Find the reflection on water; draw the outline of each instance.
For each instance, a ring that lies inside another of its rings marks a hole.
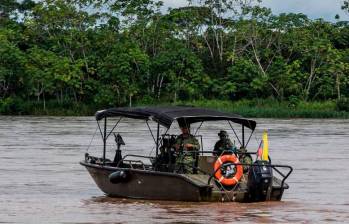
[[[96,127],[93,117],[64,118],[56,117],[39,118],[35,117],[0,117],[0,223],[123,223],[127,222],[156,223],[205,223],[210,222],[223,223],[227,222],[260,223],[328,223],[349,222],[349,169],[347,163],[349,156],[349,120],[308,120],[301,119],[291,120],[259,119],[256,134],[251,140],[249,146],[252,151],[257,148],[263,129],[269,129],[270,151],[274,163],[292,165],[295,169],[288,181],[290,189],[286,191],[282,202],[251,203],[247,204],[231,203],[195,203],[118,199],[105,197],[84,168],[78,164],[89,146],[89,153],[101,157],[100,135],[97,130],[96,136],[90,141]],[[132,123],[124,122],[119,129],[126,143],[124,150],[130,153],[141,153],[147,156],[155,151],[150,147],[146,147],[154,143],[143,122]],[[218,129],[228,129],[228,125],[221,123],[212,123],[202,127],[199,133],[205,137],[203,141],[206,150],[210,150],[217,138]],[[108,142],[108,156],[112,157],[115,149],[112,137]],[[231,137],[238,142],[234,134],[230,133]],[[178,132],[175,128],[169,132]]]

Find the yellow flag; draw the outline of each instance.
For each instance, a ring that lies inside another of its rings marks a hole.
[[[266,129],[263,134],[263,149],[262,160],[266,160],[267,161],[269,160],[268,155],[268,135]]]

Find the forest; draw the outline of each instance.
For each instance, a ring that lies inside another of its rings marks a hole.
[[[334,23],[320,19],[313,20],[302,14],[287,13],[276,15],[269,9],[261,6],[261,0],[189,0],[186,7],[165,9],[161,1],[145,0],[49,0],[31,1],[1,0],[0,7],[0,114],[57,114],[90,115],[97,109],[120,106],[182,104],[224,108],[246,105],[251,107],[266,104],[278,111],[280,106],[288,113],[298,107],[310,107],[316,111],[327,110],[325,117],[341,116],[349,117],[349,23],[336,16]],[[349,14],[349,1],[343,1],[342,10]],[[297,114],[301,117],[317,117],[311,113],[307,115]],[[259,116],[258,113],[246,113],[250,116]]]

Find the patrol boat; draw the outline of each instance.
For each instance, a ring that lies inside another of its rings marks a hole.
[[[103,157],[92,156],[86,153],[85,159],[79,163],[86,168],[99,188],[108,196],[113,197],[158,200],[187,201],[227,201],[244,202],[277,201],[281,200],[284,190],[290,188],[285,181],[293,170],[291,166],[273,164],[269,156],[263,160],[259,158],[257,152],[247,150],[247,146],[256,127],[256,122],[238,115],[209,109],[190,107],[146,107],[142,108],[114,108],[98,111],[95,116],[103,142]],[[179,121],[189,124],[198,123],[198,130],[203,123],[222,121],[227,123],[238,140],[240,145],[237,150],[227,150],[219,155],[212,153],[212,149],[205,152],[202,139],[206,136],[195,136],[201,140],[200,151],[193,151],[175,150],[173,146],[176,136],[167,133],[172,125]],[[141,120],[149,130],[154,141],[155,147],[155,155],[147,156],[130,154],[122,155],[121,145],[126,145],[121,135],[116,131],[118,126],[123,119],[132,119]],[[113,160],[106,158],[107,140],[111,135],[115,137],[117,148]],[[196,159],[193,164],[178,164],[176,160],[179,154],[183,155],[184,152]],[[108,131],[107,120],[113,120],[113,127]],[[155,121],[156,130],[152,130],[148,122]],[[160,128],[165,129],[165,134],[160,134]],[[238,131],[234,129],[236,125],[242,128]],[[185,169],[178,169],[178,166],[186,166]],[[250,135],[246,136],[249,131]]]

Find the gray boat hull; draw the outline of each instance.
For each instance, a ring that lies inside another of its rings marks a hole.
[[[247,202],[253,201],[245,184],[242,182],[233,191],[222,191],[214,185],[208,185],[206,181],[208,177],[200,180],[199,175],[188,175],[154,171],[106,166],[84,162],[80,162],[81,165],[85,166],[88,171],[99,188],[107,195],[111,197],[131,198],[140,199],[158,200],[181,201],[189,201],[193,202],[206,201],[224,201]],[[115,184],[110,182],[109,175],[118,171],[122,171],[126,172],[128,177],[125,181]],[[284,189],[289,188],[286,184],[282,189],[276,186],[271,190],[270,197],[266,200],[281,200]],[[280,180],[275,179],[276,183]]]

